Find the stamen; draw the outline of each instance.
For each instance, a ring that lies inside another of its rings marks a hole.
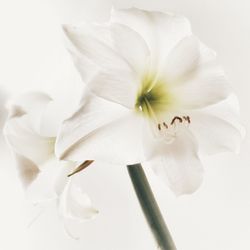
[[[67,176],[70,177],[75,174],[83,170],[88,167],[88,166],[94,162],[94,160],[87,160],[85,161],[79,166],[71,173]]]
[[[190,124],[191,123],[190,116],[183,116],[184,121],[185,120]]]
[[[168,125],[164,122],[163,123],[164,127],[167,129],[168,129]]]
[[[164,137],[165,138],[164,141],[168,144],[173,142],[177,135],[178,134],[182,133],[183,129],[187,128],[191,122],[191,120],[190,116],[174,116],[170,123],[165,122],[167,121],[162,121],[161,123],[157,123],[157,127],[160,132],[159,131],[159,135]],[[163,131],[162,128],[165,128]]]
[[[177,119],[181,124],[182,122],[182,118],[178,116],[176,116],[172,119],[171,124],[172,126],[175,122]]]

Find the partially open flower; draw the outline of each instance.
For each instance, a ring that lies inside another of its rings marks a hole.
[[[55,140],[57,130],[55,125],[61,123],[55,118],[59,115],[55,113],[51,119],[46,119],[46,111],[50,108],[53,103],[52,99],[48,95],[38,92],[24,94],[18,97],[9,103],[9,116],[5,124],[4,133],[7,141],[12,151],[15,158],[18,171],[20,178],[29,198],[33,201],[38,202],[54,199],[58,199],[59,209],[61,216],[66,219],[74,219],[81,221],[94,216],[97,212],[93,207],[89,199],[82,189],[74,183],[74,178],[67,177],[79,164],[74,162],[57,160],[54,153]],[[78,191],[73,193],[72,189]],[[46,123],[49,127],[49,129],[46,128]],[[47,134],[50,129],[50,135]]]
[[[217,64],[215,52],[208,48],[193,35],[187,19],[177,15],[146,11],[133,8],[125,10],[112,10],[110,22],[102,24],[83,24],[79,26],[64,26],[65,33],[70,43],[69,50],[87,88],[83,98],[85,102],[72,116],[63,123],[56,145],[56,153],[62,159],[67,159],[78,161],[85,159],[91,159],[126,165],[151,160],[153,164],[158,161],[156,171],[167,178],[167,182],[174,192],[178,194],[194,192],[201,183],[202,177],[202,168],[198,152],[214,153],[223,150],[238,150],[243,133],[237,117],[238,113],[237,104],[221,67]]]

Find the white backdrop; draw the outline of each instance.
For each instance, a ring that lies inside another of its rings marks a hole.
[[[250,128],[249,114],[250,72],[250,3],[246,0],[153,0],[45,0],[0,0],[0,87],[4,88],[10,96],[29,90],[43,90],[62,101],[68,101],[66,93],[74,94],[77,100],[81,83],[64,48],[60,24],[65,23],[76,23],[85,19],[92,20],[106,20],[112,5],[116,7],[138,7],[154,10],[163,10],[177,12],[189,18],[192,24],[194,33],[209,46],[216,50],[220,61],[227,73],[231,83],[240,100],[242,112],[242,120],[246,127]],[[9,153],[1,140],[0,167],[0,249],[5,250],[115,250],[154,250],[154,243],[146,225],[128,178],[125,167],[104,166],[96,169],[88,168],[82,177],[85,188],[100,210],[100,216],[83,224],[79,229],[83,237],[78,242],[67,236],[57,215],[55,204],[47,204],[40,208],[29,205],[26,201],[15,173],[15,169]],[[204,182],[201,188],[193,195],[177,198],[164,187],[152,173],[148,171],[149,178],[162,210],[179,250],[250,250],[250,160],[249,153],[250,141],[248,135],[242,145],[242,150],[239,155],[223,154],[204,159],[204,164],[206,171]],[[30,223],[39,213],[40,217],[32,224]]]

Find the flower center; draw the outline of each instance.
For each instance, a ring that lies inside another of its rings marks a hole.
[[[150,118],[166,112],[172,107],[174,100],[173,96],[170,91],[167,84],[164,81],[157,79],[152,75],[148,75],[143,78],[140,87],[138,91],[135,107],[136,111],[140,112],[144,115]]]
[[[152,130],[156,136],[163,139],[168,144],[173,142],[178,134],[183,133],[181,132],[190,126],[191,122],[191,117],[183,112],[179,109],[178,100],[172,90],[170,85],[163,80],[158,78],[153,75],[147,75],[142,79],[140,87],[138,91],[135,106],[135,110],[139,113],[143,115],[153,121],[152,125]]]

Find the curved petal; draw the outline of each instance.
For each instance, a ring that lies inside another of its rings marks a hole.
[[[18,173],[19,176],[22,184],[24,188],[27,188],[37,177],[40,172],[39,168],[36,165],[36,164],[29,159],[19,154],[15,153],[14,154],[14,155],[16,162]]]
[[[156,174],[165,182],[176,195],[186,194],[193,193],[201,185],[203,178],[203,170],[202,165],[197,153],[198,149],[197,144],[193,136],[187,131],[186,131],[176,138],[174,142],[170,145],[161,145],[161,148],[158,153],[158,157],[154,161],[150,162],[151,165]]]
[[[76,162],[64,161],[60,161],[58,167],[58,174],[54,184],[55,191],[59,197],[62,193],[63,193],[67,183],[68,183],[69,179],[68,175],[76,168],[78,164],[74,163]]]
[[[47,201],[52,199],[56,199],[60,197],[64,191],[69,181],[68,174],[75,168],[76,164],[71,162],[59,162],[54,158],[47,162],[35,177],[30,184],[26,189],[26,194],[28,198],[34,202],[42,202]]]
[[[68,100],[72,102],[70,103],[57,100],[53,101],[52,101],[48,104],[40,119],[40,130],[39,135],[46,137],[56,137],[59,130],[60,126],[65,119],[71,116],[74,111],[75,113],[75,111],[79,104],[78,101],[72,100],[70,100],[76,97],[73,95],[71,96],[72,98]]]
[[[134,112],[120,113],[119,116],[114,117],[115,114],[110,110],[103,110],[102,116],[93,116],[94,113],[85,114],[82,116],[78,114],[64,123],[56,145],[56,151],[60,158],[75,161],[81,161],[86,159],[106,161],[107,162],[117,164],[134,164],[144,160],[143,147],[143,125],[142,117],[134,115]],[[76,122],[73,120],[79,120]]]
[[[134,106],[136,91],[136,84],[137,79],[134,71],[126,60],[108,44],[105,42],[106,38],[102,39],[101,33],[95,34],[99,30],[90,25],[83,25],[79,27],[64,26],[64,29],[67,36],[74,46],[77,48],[78,52],[71,51],[78,60],[76,58],[74,62],[84,63],[84,65],[77,66],[84,79],[89,79],[88,87],[97,95],[116,102],[130,108]],[[94,66],[95,70],[90,70],[91,77],[87,76],[89,69]]]
[[[142,73],[145,69],[148,60],[150,55],[150,51],[142,37],[135,31],[127,26],[121,24],[113,23],[112,22],[106,25],[95,25],[95,28],[98,33],[98,35],[102,37],[102,41],[104,40],[107,45],[116,51],[130,66],[134,70],[138,73]]]
[[[91,159],[89,155],[86,159],[83,155],[77,160],[70,157],[71,153],[76,149],[81,142],[85,140],[96,131],[104,127],[126,115],[129,111],[121,105],[118,105],[99,97],[92,95],[88,95],[90,96],[86,96],[85,103],[68,119],[64,121],[58,135],[55,148],[57,156],[61,159],[67,159],[71,160],[82,161],[87,159]]]
[[[67,173],[71,172],[73,168],[73,163],[62,163],[58,164],[55,159],[51,161],[46,163],[42,170],[39,169],[36,164],[29,159],[20,154],[14,153],[15,158],[19,177],[23,186],[25,189],[27,197],[34,202],[40,202],[45,201],[56,198],[61,194],[64,189],[66,185],[68,180]]]
[[[172,49],[172,50],[169,54],[166,59],[166,62],[164,66],[163,73],[164,74],[167,81],[168,82],[172,84],[174,83],[196,69],[198,65],[200,57],[199,43],[197,39],[193,36],[189,36],[184,38]]]
[[[55,138],[43,137],[36,133],[29,125],[29,120],[25,114],[24,116],[20,117],[12,118],[6,122],[4,130],[4,134],[7,141],[12,150],[12,151],[29,159],[33,162],[39,167],[47,161],[52,157],[54,153],[54,146]]]
[[[59,212],[63,218],[75,220],[79,222],[85,221],[86,219],[90,219],[97,215],[99,211],[94,208],[90,199],[83,191],[80,186],[76,185],[72,180],[69,180],[59,200]]]
[[[171,14],[164,13],[153,11],[147,11],[134,8],[129,8],[131,9],[119,10],[113,9],[111,16],[111,22],[124,24],[133,29],[137,32],[143,37],[146,42],[152,53],[152,65],[158,66],[164,60],[166,56],[171,50],[180,40],[186,36],[191,35],[191,30],[190,25],[188,20],[183,17],[178,16]]]
[[[39,173],[26,190],[26,194],[27,198],[36,203],[44,202],[52,199],[56,199],[57,195],[55,187],[55,183],[57,179],[60,172],[60,169],[58,163],[55,158],[50,160],[45,163]]]
[[[119,73],[120,72],[116,72],[116,74],[112,75],[100,72],[92,79],[90,86],[89,84],[90,89],[94,94],[103,98],[107,100],[115,102],[116,104],[120,104],[127,108],[132,109],[134,108],[136,99],[136,85],[134,80],[129,79],[124,75],[123,79]],[[133,86],[130,86],[132,82]]]
[[[237,129],[241,135],[242,138],[244,138],[246,133],[245,129],[240,122],[240,108],[238,99],[236,95],[232,93],[229,97],[222,101],[216,104],[207,107],[200,110],[195,110],[194,112],[198,111],[207,114],[215,116],[229,123]]]
[[[217,56],[215,51],[210,48],[209,48],[204,44],[200,41],[199,42],[199,46],[200,54],[199,65],[204,65],[215,62],[216,60],[216,56]]]
[[[14,98],[10,101],[8,102],[7,106],[9,114],[9,118],[20,117],[24,115],[24,114],[28,114],[30,118],[30,125],[38,134],[40,131],[40,121],[41,117],[47,106],[52,100],[50,96],[44,93],[40,92],[29,92],[18,96]]]
[[[225,151],[229,151],[238,152],[240,148],[241,141],[245,135],[245,130],[239,122],[237,107],[237,103],[235,99],[235,96],[231,96],[226,100],[218,104],[212,106],[205,109],[195,111],[191,115],[191,122],[190,129],[197,139],[201,152],[204,153],[212,154]]]
[[[182,84],[176,85],[173,91],[178,97],[179,102],[183,109],[193,109],[202,108],[219,102],[227,98],[232,92],[232,90],[227,80],[223,70],[219,67],[213,65],[208,67],[202,67],[195,72],[189,80]]]

